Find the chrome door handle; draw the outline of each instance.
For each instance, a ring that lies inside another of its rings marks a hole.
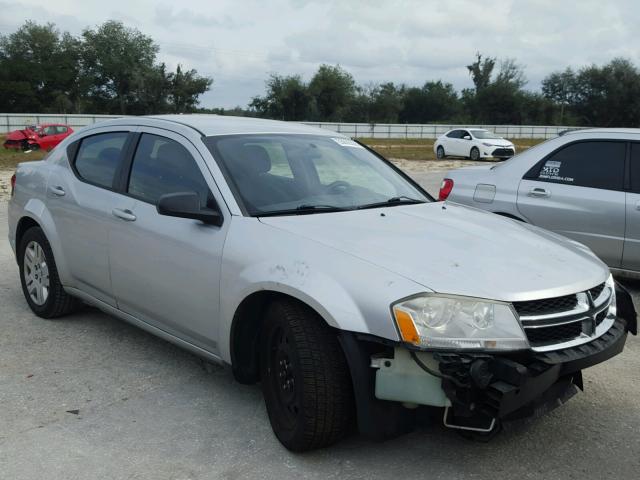
[[[537,187],[535,187],[530,190],[528,195],[532,197],[536,197],[541,198],[549,197],[551,194],[551,192],[543,188]]]
[[[58,186],[53,186],[49,188],[49,190],[53,195],[60,196],[64,196],[66,192],[65,191],[62,187]]]
[[[112,210],[112,214],[116,217],[126,221],[135,221],[137,217],[129,210],[127,209],[119,209],[115,208]]]

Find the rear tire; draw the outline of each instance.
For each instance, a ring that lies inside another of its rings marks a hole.
[[[446,155],[443,147],[439,145],[436,151],[437,159],[441,160],[446,158]]]
[[[474,161],[478,161],[480,158],[480,152],[478,148],[473,146],[470,152],[470,159]]]
[[[73,312],[81,304],[78,300],[66,293],[59,279],[57,269],[50,244],[41,228],[37,227],[31,227],[23,235],[17,248],[19,269],[22,288],[25,298],[31,309],[35,314],[43,318],[56,318]]]
[[[279,441],[289,450],[299,452],[326,447],[338,441],[348,434],[354,422],[354,403],[351,380],[345,357],[335,334],[315,312],[300,304],[292,301],[281,300],[270,304],[262,334],[260,366],[262,387],[268,414],[274,432]]]

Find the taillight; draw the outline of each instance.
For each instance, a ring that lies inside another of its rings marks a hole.
[[[454,181],[451,179],[445,178],[442,182],[440,187],[438,199],[439,201],[443,201],[447,199],[450,194],[452,190],[454,185]]]

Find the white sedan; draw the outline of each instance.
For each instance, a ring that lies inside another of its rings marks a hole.
[[[467,157],[473,160],[478,160],[486,158],[498,158],[505,159],[514,156],[515,152],[515,147],[513,143],[487,130],[481,129],[456,129],[448,131],[437,139],[434,144],[434,151],[438,159],[443,159],[449,156],[454,156]]]

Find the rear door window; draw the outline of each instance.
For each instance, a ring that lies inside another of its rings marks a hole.
[[[122,152],[128,136],[128,132],[109,132],[90,136],[82,139],[74,163],[74,168],[78,176],[89,183],[110,189],[113,188],[114,178],[122,157]]]
[[[624,167],[626,151],[626,142],[602,141],[585,141],[571,144],[555,152],[544,161],[537,173],[527,177],[533,180],[570,185],[611,190],[623,190],[624,182]]]
[[[460,130],[456,130],[449,132],[447,135],[448,138],[457,139],[461,138],[462,136],[462,131]]]

